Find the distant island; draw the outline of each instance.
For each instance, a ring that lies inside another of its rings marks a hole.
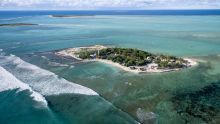
[[[11,23],[9,24],[0,24],[0,27],[7,26],[13,26],[11,27],[20,26],[30,26],[37,25],[39,24],[26,23]]]
[[[148,52],[136,49],[130,48],[121,48],[107,47],[100,45],[96,45],[94,46],[84,47],[70,48],[59,51],[55,53],[56,55],[63,56],[68,56],[76,59],[82,61],[97,61],[102,62],[116,66],[123,69],[123,70],[137,73],[146,72],[163,72],[174,71],[189,67],[190,67],[197,64],[197,62],[191,59],[187,58],[179,58],[174,56],[160,55],[153,54]]]
[[[86,17],[93,17],[95,15],[50,15],[50,17],[59,18],[73,18]]]

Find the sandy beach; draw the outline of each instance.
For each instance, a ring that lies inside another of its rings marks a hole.
[[[69,19],[80,18],[91,18],[95,16],[92,15],[86,15],[88,16],[84,15],[86,16],[74,15],[49,15],[50,18],[65,18]]]
[[[86,60],[89,61],[95,61],[100,62],[114,66],[119,68],[125,71],[135,73],[148,73],[146,72],[151,73],[159,73],[166,72],[177,71],[182,69],[184,68],[170,69],[152,69],[149,67],[144,67],[147,69],[144,71],[137,69],[133,70],[129,67],[128,67],[121,65],[118,63],[113,62],[109,60],[98,59],[94,59],[92,60]],[[198,65],[198,64],[195,60],[188,58],[184,58],[185,61],[186,59],[189,63],[187,67],[190,67]]]
[[[151,64],[150,64],[146,66],[132,66],[136,69],[132,69],[131,67],[124,66],[118,63],[116,63],[110,60],[104,59],[97,59],[99,58],[91,59],[86,59],[84,60],[78,57],[75,53],[76,53],[83,49],[92,50],[99,50],[107,48],[107,47],[100,45],[96,45],[94,46],[83,47],[71,48],[67,49],[59,51],[60,52],[55,52],[56,55],[61,56],[67,57],[71,57],[79,61],[84,62],[99,62],[111,65],[119,68],[125,71],[135,73],[159,73],[166,72],[177,71],[183,69],[185,69],[184,68],[166,69],[164,69],[152,68]],[[182,58],[188,62],[185,68],[187,68],[190,67],[198,65],[198,63],[195,59],[189,58]]]
[[[62,50],[64,51],[55,52],[56,55],[61,56],[67,57],[71,57],[77,60],[81,61],[83,59],[79,58],[73,54],[68,53],[66,50]]]
[[[189,62],[188,66],[194,66],[198,65],[198,60],[191,58],[182,58],[185,60]]]

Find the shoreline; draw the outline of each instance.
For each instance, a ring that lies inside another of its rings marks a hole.
[[[37,26],[39,24],[29,23],[2,23],[4,24],[0,24],[0,27],[12,27],[25,26]]]
[[[121,69],[127,72],[138,73],[158,73],[167,72],[178,71],[187,68],[192,67],[198,65],[198,63],[195,59],[191,58],[186,58],[188,57],[182,58],[188,62],[186,66],[187,67],[179,68],[175,68],[171,69],[167,68],[163,69],[153,68],[150,66],[151,64],[145,66],[129,66],[131,67],[124,66],[118,63],[114,62],[110,60],[104,59],[96,59],[98,58],[90,59],[82,59],[75,55],[74,53],[77,52],[82,49],[102,49],[107,48],[107,47],[99,45],[95,45],[95,46],[82,47],[70,48],[66,49],[56,52],[55,51],[55,55],[66,57],[70,57],[77,60],[81,62],[99,62],[111,65]],[[136,68],[134,69],[132,69],[132,67]]]
[[[190,63],[188,67],[183,68],[167,69],[146,69],[146,71],[142,71],[137,69],[135,70],[133,70],[129,67],[124,66],[118,63],[116,63],[110,60],[100,59],[87,60],[83,60],[81,61],[88,62],[99,62],[111,65],[112,66],[118,67],[119,68],[127,72],[138,73],[136,74],[143,73],[159,73],[168,72],[177,71],[187,68],[192,67],[198,65],[198,63],[196,61],[189,58],[184,58],[184,60],[190,61]]]
[[[96,16],[94,15],[47,15],[51,18],[65,18],[69,19],[80,18],[90,18]]]

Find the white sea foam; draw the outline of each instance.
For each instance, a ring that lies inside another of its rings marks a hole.
[[[17,89],[18,89],[18,92],[25,90],[29,90],[31,94],[30,96],[36,101],[39,102],[43,103],[43,105],[47,106],[47,102],[44,97],[40,94],[32,90],[29,86],[29,85],[24,83],[19,80],[6,70],[0,66],[0,92],[8,90]]]
[[[49,62],[49,65],[52,66],[67,67],[70,65],[66,64],[63,64],[55,62]]]
[[[36,66],[26,62],[21,59],[20,58],[13,55],[9,55],[11,56],[0,56],[0,65],[4,67],[16,77],[23,82],[27,83],[33,90],[38,92],[44,95],[56,95],[70,93],[88,95],[98,95],[96,92],[86,87],[70,82],[62,78],[59,78],[58,76],[51,72],[40,68]]]
[[[5,51],[4,53],[3,49],[0,49],[0,55],[3,55],[1,56],[5,55]]]

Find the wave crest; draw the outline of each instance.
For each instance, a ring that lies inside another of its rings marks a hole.
[[[30,96],[36,101],[39,102],[43,103],[44,106],[47,106],[47,102],[44,97],[40,94],[32,90],[28,85],[24,83],[19,80],[6,70],[0,66],[0,92],[8,90],[17,89],[18,89],[18,92],[26,90],[29,90],[31,94]]]
[[[47,95],[52,95],[67,94],[72,93],[76,94],[89,95],[98,95],[96,92],[86,87],[70,82],[62,78],[60,78],[55,74],[51,72],[40,68],[36,66],[31,64],[24,61],[18,57],[13,55],[9,55],[11,56],[0,56],[0,65],[10,72],[11,73],[17,78],[23,82],[28,84],[33,90],[39,92],[40,94]]]

